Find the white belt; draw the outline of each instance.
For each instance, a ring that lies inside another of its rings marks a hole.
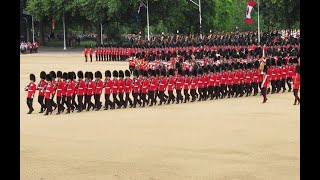
[[[30,91],[34,91],[32,90],[27,90]]]
[[[110,89],[110,87],[106,87],[106,89]]]
[[[56,89],[59,90],[63,90],[61,89]]]

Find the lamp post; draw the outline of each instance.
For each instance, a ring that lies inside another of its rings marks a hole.
[[[199,10],[199,21],[200,27],[199,25],[200,33],[200,38],[203,39],[202,34],[202,24],[201,9],[201,0],[199,0],[198,4],[192,0],[188,0],[190,1],[197,6],[198,6]]]

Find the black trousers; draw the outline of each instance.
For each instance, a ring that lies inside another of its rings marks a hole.
[[[67,102],[66,95],[62,95],[62,107],[64,110],[64,103],[67,107]]]
[[[132,99],[130,98],[130,94],[128,93],[125,94],[125,98],[124,107],[126,108],[128,104],[128,101],[131,106],[133,103]]]
[[[133,93],[133,107],[135,108],[138,101],[138,94],[140,93]]]
[[[159,97],[160,101],[159,105],[162,105],[163,102],[165,102],[164,95],[164,91],[159,91]]]
[[[142,107],[145,107],[145,102],[146,104],[147,98],[146,100],[147,93],[142,93],[141,97],[142,95]]]
[[[87,55],[85,55],[85,62],[87,62]]]
[[[77,96],[78,98],[78,109],[81,113],[83,106],[83,95],[79,95]]]
[[[233,85],[228,85],[228,97],[230,97],[230,95],[234,96],[234,94]]]
[[[87,110],[88,110],[92,107],[94,107],[94,105],[91,101],[91,99],[92,95],[86,95],[86,102],[85,100]]]
[[[119,100],[120,105],[118,106],[124,106],[124,102],[123,95],[124,97],[123,92],[119,93],[118,92]]]
[[[183,99],[181,92],[181,89],[177,90],[176,91],[177,96],[176,100],[178,104],[179,103],[180,99],[182,103]]]
[[[58,110],[58,114],[59,113],[62,111],[62,97],[60,96],[58,97],[57,95],[57,104],[58,108],[57,106]]]
[[[33,98],[27,98],[27,105],[29,109],[29,110],[33,110]]]
[[[90,60],[92,63],[92,55],[90,55]]]
[[[238,90],[241,97],[242,95],[243,97],[244,91],[244,84],[239,84]]]
[[[203,97],[203,93],[202,95],[203,91],[203,88],[198,88],[199,99],[198,99],[200,102]]]
[[[221,90],[222,96],[226,96],[227,94],[227,88],[226,84],[221,84],[220,87],[221,85]]]
[[[108,109],[111,104],[112,106],[112,102],[110,100],[110,94],[105,94],[105,109]]]
[[[72,97],[72,104],[71,108],[74,109],[76,107],[78,107],[77,102],[76,104],[75,97],[77,95],[73,94]]]
[[[46,105],[44,103],[44,96],[38,96],[38,103],[39,103],[41,107],[41,111],[45,109],[46,107]]]
[[[67,112],[70,112],[71,108],[71,101],[72,97],[71,96],[67,96]]]
[[[220,86],[215,86],[214,89],[215,94],[215,98],[218,99],[220,95]]]
[[[207,94],[208,90],[208,87],[204,87],[202,90],[202,94],[203,98],[202,96],[203,100],[206,100],[208,96],[208,92]]]
[[[189,89],[184,89],[184,101],[185,103],[188,99],[188,102],[190,100]]]
[[[47,109],[46,110],[46,114],[47,114],[52,111],[52,108],[51,101],[52,103],[51,99],[45,99],[45,104]]]
[[[281,89],[281,80],[277,80],[276,83],[277,87],[277,91],[278,93]]]
[[[192,101],[195,101],[196,99],[196,89],[191,89],[190,92],[192,99]]]
[[[286,83],[286,79],[282,79],[281,82],[281,86],[284,92],[286,89],[285,85]]]
[[[168,104],[170,104],[171,100],[173,103],[175,100],[175,98],[173,94],[173,91],[168,91],[169,97],[167,103]]]
[[[264,87],[261,89],[261,93],[263,96],[263,101],[266,101],[267,97],[266,98],[267,93],[267,89],[268,88]]]
[[[95,53],[96,61],[98,61],[98,55],[96,54]]]
[[[150,106],[151,106],[156,103],[155,100],[155,91],[148,91],[148,104],[150,104]]]
[[[112,106],[114,109],[116,104],[119,108],[120,106],[120,102],[117,98],[117,94],[111,94],[113,95],[113,99]]]
[[[271,85],[272,87],[271,92],[274,93],[276,92],[276,80],[271,80]]]
[[[252,84],[254,92],[254,95],[258,94],[258,82],[253,82]]]
[[[287,77],[287,80],[286,81],[289,88],[289,91],[291,91],[292,87],[290,82],[292,82],[292,77]]]
[[[296,104],[297,100],[300,104],[300,99],[298,95],[298,89],[293,89],[293,93],[295,98],[294,104]]]
[[[95,107],[96,109],[100,109],[101,108],[101,104],[100,99],[101,94],[94,94],[95,103]]]
[[[246,83],[245,85],[246,89],[246,93],[247,95],[251,94],[251,89],[252,91],[251,84],[250,83]]]

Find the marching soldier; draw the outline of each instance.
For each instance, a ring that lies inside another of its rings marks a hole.
[[[182,70],[180,67],[178,70],[178,76],[175,83],[176,85],[176,91],[177,97],[176,102],[177,100],[176,104],[179,104],[180,99],[182,104],[183,101],[183,98],[181,92],[182,86],[183,88],[184,80],[182,76]]]
[[[215,96],[214,92],[215,90],[216,77],[215,68],[216,67],[212,66],[210,68],[210,78],[209,83],[210,81],[209,86],[210,101],[211,100],[213,100]]]
[[[246,72],[245,79],[246,96],[247,97],[251,95],[252,89],[251,84],[253,76],[253,73],[251,69],[252,68],[252,64],[250,63],[248,63],[247,66],[248,68]]]
[[[196,99],[196,90],[198,85],[197,70],[195,69],[193,69],[192,74],[190,86],[190,93],[192,98],[191,102],[194,102]]]
[[[46,113],[43,115],[48,115],[50,113],[51,115],[52,111],[52,103],[51,105],[52,100],[52,96],[54,89],[53,91],[53,86],[51,80],[52,82],[52,78],[50,74],[48,74],[47,73],[46,78],[47,83],[46,86],[41,90],[45,92],[45,99],[46,109]]]
[[[198,91],[199,97],[198,101],[201,101],[203,97],[203,93],[204,81],[205,80],[203,76],[203,71],[202,69],[198,69],[198,85],[197,83],[198,87]]]
[[[296,105],[298,101],[298,106],[300,103],[300,99],[298,95],[298,93],[300,86],[300,65],[297,65],[295,69],[296,73],[293,77],[293,92],[295,99],[294,104],[292,105]]]
[[[104,110],[108,110],[110,104],[111,107],[112,103],[110,100],[110,97],[111,91],[113,87],[113,81],[111,79],[111,72],[108,70],[105,71],[105,76],[106,78],[104,82],[105,92],[105,105]]]
[[[92,72],[88,72],[88,79],[87,86],[86,99],[85,103],[86,101],[86,107],[87,107],[86,111],[89,111],[92,106],[93,109],[91,110],[94,110],[95,106],[91,101],[91,98],[93,94],[94,96],[95,88],[95,83],[91,80],[93,80],[93,74]]]
[[[86,45],[85,48],[83,52],[85,57],[85,62],[87,62],[88,49]]]
[[[245,73],[243,69],[244,69],[244,64],[241,63],[239,67],[240,67],[239,70],[239,79],[240,81],[239,86],[239,90],[238,88],[240,96],[238,97],[242,97],[244,94],[244,85]]]
[[[64,82],[61,80],[63,75],[61,71],[57,71],[57,78],[58,78],[55,84],[54,88],[56,91],[57,100],[58,112],[55,114],[59,115],[62,110],[63,106],[62,101],[62,93],[64,86]]]
[[[113,86],[112,90],[113,98],[112,107],[109,109],[115,109],[117,104],[117,109],[120,109],[121,108],[120,103],[121,102],[117,99],[118,89],[118,83],[119,85],[118,76],[119,76],[118,71],[114,70],[112,76],[113,74]]]
[[[184,91],[184,102],[185,104],[187,100],[189,103],[190,99],[189,90],[191,82],[191,77],[189,75],[189,69],[187,69],[184,71],[184,75],[185,74],[183,87]]]
[[[95,79],[96,77],[95,84],[95,95],[94,93],[95,99],[95,111],[99,111],[101,108],[101,103],[100,98],[102,91],[103,87],[103,83],[101,79],[102,77],[102,75],[100,71],[96,71],[95,74]]]
[[[72,104],[71,107],[73,113],[74,109],[78,110],[78,105],[75,100],[75,99],[77,92],[77,87],[78,89],[77,84],[78,82],[77,81],[75,72],[72,71],[71,73],[72,75],[72,83],[74,84],[73,89],[74,90],[71,101]]]
[[[93,52],[92,45],[90,45],[89,53],[90,57],[90,61],[92,62],[92,58]]]
[[[150,105],[148,106],[153,106],[153,104],[156,104],[156,99],[155,92],[158,85],[158,80],[156,77],[155,79],[156,73],[153,69],[151,73],[151,78],[149,79],[150,81],[150,85],[148,91],[148,102]]]
[[[78,71],[77,75],[78,77],[77,89],[78,105],[78,111],[76,112],[81,112],[83,108],[83,100],[85,89],[85,82],[83,80],[83,73],[82,71]]]
[[[168,90],[169,97],[168,98],[167,104],[170,104],[171,100],[172,102],[173,104],[175,100],[175,96],[173,94],[173,90],[175,86],[175,80],[173,76],[174,75],[174,71],[173,69],[169,69],[169,73],[168,82],[167,86]]]
[[[208,69],[209,68],[205,67],[203,69],[204,74],[203,77],[203,91],[202,89],[203,100],[206,101],[208,97],[208,90],[210,78],[209,79]]]
[[[125,83],[125,87],[124,89],[126,97],[125,95],[124,109],[125,108],[126,108],[128,104],[128,102],[129,102],[131,109],[133,106],[133,102],[130,97],[130,94],[132,90],[132,85],[133,83],[130,77],[131,73],[129,72],[131,71],[125,70],[125,77],[126,75]]]
[[[74,108],[73,110],[71,102],[72,98],[72,97],[74,93],[74,87],[75,85],[72,80],[73,80],[73,74],[72,72],[68,72],[67,77],[68,78],[67,81],[66,85],[67,89],[66,93],[67,103],[67,110],[66,114],[69,114],[70,112],[71,109],[73,112]]]
[[[269,75],[267,75],[267,66],[264,66],[263,73],[263,79],[261,87],[262,87],[261,94],[262,92],[263,98],[263,102],[261,103],[264,103],[268,100],[266,96],[267,96],[267,89],[269,85],[270,79]]]
[[[119,102],[120,106],[119,104],[120,108],[122,106],[124,106],[124,101],[123,96],[125,85],[124,77],[124,73],[121,69],[119,72],[119,77],[118,90]]]
[[[158,106],[161,106],[163,102],[165,103],[166,101],[164,97],[164,93],[166,89],[167,85],[167,78],[165,77],[166,73],[164,69],[162,71],[161,69],[160,77],[159,88],[159,92],[160,102]]]
[[[222,78],[220,72],[220,67],[218,66],[216,66],[215,72],[216,76],[215,85],[215,91],[214,89],[215,93],[215,97],[217,100],[220,96],[220,83]]]
[[[281,87],[283,90],[282,92],[284,93],[286,90],[285,84],[286,84],[287,75],[288,71],[287,64],[285,59],[282,60],[281,76],[282,80],[281,78]]]
[[[233,84],[234,78],[234,73],[231,71],[233,70],[232,67],[233,69],[232,65],[229,65],[228,68],[228,75],[227,79],[228,93],[228,97],[229,99],[231,95],[233,98],[234,94]]]
[[[142,94],[142,108],[146,107],[145,106],[146,100],[146,95],[147,95],[150,83],[148,79],[148,72],[146,71],[143,72],[142,88],[141,92]]]
[[[254,91],[253,96],[256,96],[258,93],[258,88],[259,84],[258,86],[260,75],[260,73],[259,66],[260,68],[259,61],[255,61],[254,64],[254,68],[255,70],[253,72],[253,78],[252,83],[253,89]]]
[[[136,105],[138,101],[138,98],[137,100],[139,93],[140,83],[140,79],[138,78],[139,74],[139,71],[135,69],[133,72],[133,97],[134,99],[133,104],[133,108],[136,108]]]
[[[235,64],[234,67],[234,77],[233,88],[235,95],[235,97],[238,97],[239,93],[240,76],[240,74],[238,70],[238,64]]]
[[[36,79],[34,74],[30,74],[30,82],[25,89],[25,91],[28,91],[27,98],[27,103],[29,110],[30,111],[26,114],[31,114],[34,110],[33,105],[33,101],[34,95],[36,91],[36,85],[35,83]]]
[[[221,68],[222,71],[221,76],[221,86],[220,84],[221,88],[221,92],[222,94],[221,99],[223,99],[227,94],[227,87],[226,83],[227,85],[228,76],[228,72],[226,72],[226,67],[223,65]]]
[[[289,88],[288,92],[291,92],[292,88],[291,84],[293,75],[294,75],[294,71],[295,71],[293,63],[293,59],[291,58],[289,58],[288,75],[287,73],[288,77],[287,75],[287,84]]]
[[[276,91],[276,87],[277,71],[275,67],[276,63],[275,64],[275,60],[273,57],[271,60],[271,64],[272,66],[270,70],[271,76],[271,84],[272,88],[271,90],[271,94],[274,94]]]
[[[52,84],[52,87],[55,87],[56,86],[56,82],[55,77],[56,79],[56,73],[54,71],[50,71],[49,75],[50,74],[52,78],[52,82],[51,80]],[[57,105],[54,101],[54,97],[56,92],[56,88],[55,90],[54,88],[52,97],[51,101],[52,99],[51,105],[55,108],[53,109],[54,111],[57,107]]]
[[[38,99],[38,103],[40,104],[41,108],[41,109],[39,113],[43,113],[46,108],[46,105],[44,103],[44,91],[42,91],[43,88],[46,84],[46,80],[45,82],[46,77],[46,73],[43,71],[41,71],[40,74],[40,79],[41,79],[37,87],[37,90],[39,90]]]
[[[62,92],[61,94],[62,96],[61,109],[62,107],[61,112],[64,112],[65,107],[64,106],[65,103],[67,107],[68,106],[66,96],[67,91],[67,87],[66,83],[67,85],[68,73],[66,72],[64,72],[62,76],[63,81],[62,79],[63,84],[62,88]]]
[[[281,62],[282,60],[279,56],[279,59],[277,61],[276,75],[277,79],[276,82],[276,86],[277,90],[276,93],[279,93],[281,89],[281,83],[282,79],[281,68],[282,63]]]

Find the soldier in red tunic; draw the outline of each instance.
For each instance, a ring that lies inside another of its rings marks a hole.
[[[133,103],[133,108],[136,108],[136,105],[138,101],[139,90],[140,86],[140,79],[138,78],[139,74],[139,72],[136,68],[133,72],[133,100],[134,98]]]
[[[110,96],[113,86],[113,81],[111,79],[111,72],[108,70],[105,71],[105,76],[106,78],[104,82],[105,92],[105,105],[104,110],[108,110],[109,106],[113,104],[112,103],[110,100]]]
[[[233,98],[234,94],[233,85],[234,77],[234,73],[232,72],[233,68],[232,65],[229,65],[228,68],[228,75],[227,79],[228,93],[228,97],[229,99],[231,95]]]
[[[56,73],[54,71],[50,71],[49,75],[50,74],[52,78],[51,84],[52,82],[52,87],[53,87],[57,86],[55,78],[56,78]],[[54,88],[51,101],[51,105],[55,108],[53,109],[54,111],[57,107],[57,105],[54,101],[54,97],[56,92],[56,89]]]
[[[165,77],[166,73],[167,72],[163,69],[164,70],[161,70],[159,82],[159,96],[160,102],[158,106],[161,106],[163,102],[165,103],[164,92],[166,91],[167,83],[167,78]]]
[[[198,85],[197,70],[193,69],[191,77],[190,89],[190,93],[192,98],[191,102],[194,102],[196,99],[196,90]]]
[[[289,88],[288,92],[291,92],[292,88],[291,84],[293,75],[294,75],[294,71],[295,71],[293,64],[293,59],[291,58],[289,58],[288,75],[287,73],[287,84]]]
[[[215,99],[218,99],[220,96],[220,88],[221,90],[220,85],[222,77],[220,71],[220,67],[218,66],[216,66],[215,69],[216,80],[215,81],[215,91],[214,89],[215,95]]]
[[[86,45],[85,48],[83,52],[85,57],[85,62],[87,62],[88,49]]]
[[[209,83],[210,81],[209,86],[209,90],[210,100],[213,100],[215,96],[214,92],[215,90],[215,83],[216,79],[215,68],[216,67],[212,66],[210,68],[210,76]]]
[[[285,59],[282,59],[282,63],[281,74],[281,79],[282,77],[281,82],[281,87],[283,90],[282,92],[284,93],[286,90],[286,86],[285,86],[287,78],[288,71],[287,64]]]
[[[119,74],[118,71],[114,70],[112,76],[113,74],[113,85],[112,92],[113,98],[112,107],[109,109],[115,109],[117,104],[117,109],[118,109],[122,108],[120,106],[120,102],[117,98],[118,90],[119,86],[118,88],[119,81],[118,78]]]
[[[46,108],[46,107],[44,103],[44,91],[42,91],[43,87],[47,84],[45,80],[46,78],[46,73],[43,71],[41,71],[40,74],[40,79],[41,79],[37,87],[37,90],[39,90],[38,99],[38,103],[40,104],[41,108],[40,112],[38,113],[43,113]]]
[[[31,114],[34,110],[33,105],[33,101],[34,95],[36,91],[36,85],[35,83],[36,79],[34,74],[30,74],[30,82],[25,89],[25,91],[28,91],[27,98],[27,103],[29,110],[30,111],[26,114]]]
[[[151,72],[151,78],[149,78],[150,84],[148,91],[148,102],[149,106],[153,106],[153,104],[156,104],[156,99],[155,92],[158,85],[158,79],[154,76],[156,76],[156,72],[157,71],[153,70]]]
[[[102,73],[100,71],[96,71],[95,74],[95,79],[96,77],[95,84],[95,92],[94,96],[95,100],[95,111],[99,111],[101,109],[102,105],[101,100],[100,102],[100,98],[102,91],[103,87],[103,83],[101,79],[102,77]]]
[[[294,104],[292,105],[296,105],[298,101],[298,106],[300,103],[300,99],[298,95],[298,93],[300,86],[300,65],[297,65],[295,69],[296,73],[293,77],[293,92],[295,99]]]
[[[276,89],[277,89],[276,93],[279,93],[281,89],[282,74],[281,74],[282,58],[279,57],[278,61],[277,62],[277,67],[276,74],[277,78],[276,83]]]
[[[253,78],[252,83],[253,88],[254,92],[253,91],[253,96],[256,96],[258,93],[258,87],[259,79],[261,74],[260,73],[259,67],[260,67],[259,61],[255,61],[254,64]]]
[[[128,104],[128,102],[129,102],[131,109],[133,106],[133,102],[130,97],[130,94],[132,90],[132,87],[133,83],[131,78],[130,77],[131,74],[129,70],[125,70],[125,75],[126,77],[125,82],[125,86],[124,91],[126,96],[125,97],[124,108],[126,108]]]
[[[83,108],[83,100],[85,89],[85,82],[83,80],[83,73],[82,71],[78,71],[77,75],[78,77],[77,89],[78,105],[78,111],[76,112],[81,112]]]
[[[271,77],[270,75],[271,81],[272,90],[271,88],[271,94],[274,94],[276,91],[276,87],[277,71],[276,66],[275,68],[276,63],[274,58],[271,59],[271,64],[272,66],[270,70]]]
[[[173,75],[174,75],[174,71],[173,69],[169,69],[169,74],[167,87],[169,96],[168,99],[167,104],[170,104],[171,100],[173,104],[175,100],[175,96],[173,94],[173,90],[175,87],[175,79]]]
[[[86,111],[89,111],[92,106],[93,110],[94,110],[95,105],[94,107],[94,105],[91,101],[91,98],[93,94],[94,96],[95,89],[95,85],[93,81],[92,82],[93,78],[93,74],[92,72],[88,72],[88,74],[87,79],[88,77],[87,85],[86,90],[87,88],[86,97],[86,109],[87,107]]]
[[[261,87],[262,87],[261,94],[262,92],[263,98],[263,102],[261,103],[264,103],[268,100],[266,96],[267,94],[267,89],[269,85],[270,79],[269,75],[267,75],[267,66],[264,66],[263,73],[263,79]]]
[[[149,72],[145,71],[143,73],[142,85],[141,88],[142,88],[141,92],[142,96],[142,108],[146,107],[145,106],[146,100],[147,102],[146,95],[147,95],[150,83],[148,79],[148,73]]]
[[[245,83],[246,93],[246,97],[250,96],[252,92],[252,82],[253,76],[252,67],[252,63],[248,63],[247,65],[247,69],[245,77]]]
[[[124,101],[123,96],[125,85],[124,77],[124,73],[121,69],[119,72],[119,77],[118,90],[119,102],[120,106],[119,104],[120,108],[122,106],[124,106]]]
[[[90,58],[91,63],[92,61],[93,49],[91,44],[90,46],[89,52]]]
[[[53,86],[51,80],[52,82],[52,78],[50,74],[48,74],[47,73],[46,78],[47,83],[46,86],[41,90],[45,92],[45,99],[46,109],[46,113],[43,115],[48,115],[50,113],[51,115],[52,111],[52,106],[51,104],[52,100],[52,96],[54,89],[53,91]]]
[[[203,71],[202,69],[198,69],[198,78],[197,76],[198,80],[198,85],[197,83],[198,87],[198,91],[199,97],[198,101],[201,101],[203,97],[203,92],[204,80],[205,80],[203,76]]]
[[[221,68],[222,71],[221,76],[221,86],[220,84],[221,88],[221,92],[223,94],[221,95],[222,99],[227,95],[227,84],[228,76],[228,72],[225,71],[227,70],[225,65],[224,64]]]
[[[203,69],[204,74],[203,75],[203,87],[202,96],[203,94],[202,100],[205,101],[208,99],[208,95],[209,79],[208,68],[205,66]]]
[[[180,99],[182,104],[183,100],[183,98],[181,92],[184,82],[184,80],[182,76],[182,70],[180,67],[178,70],[178,77],[176,79],[176,83],[175,81],[176,87],[175,86],[176,90],[177,97],[176,102],[177,100],[176,104],[179,104]]]
[[[54,86],[54,90],[56,90],[57,101],[58,111],[56,114],[59,115],[62,110],[62,105],[63,107],[62,100],[62,91],[64,87],[64,82],[60,79],[62,79],[62,73],[61,71],[57,71],[57,78],[58,78]]]
[[[70,112],[71,109],[73,111],[71,102],[73,94],[74,94],[74,87],[75,85],[72,80],[73,80],[73,74],[72,72],[68,72],[67,78],[68,78],[66,85],[67,89],[66,93],[67,103],[67,110],[66,114],[69,114]]]
[[[187,100],[188,102],[190,101],[190,97],[189,92],[191,81],[191,77],[189,75],[189,69],[186,69],[184,72],[185,77],[184,78],[184,82],[183,86],[184,92],[184,102],[185,104]]]
[[[62,97],[62,100],[61,105],[62,103],[61,109],[62,107],[61,112],[64,112],[65,106],[64,108],[64,103],[67,107],[67,101],[66,96],[67,88],[66,83],[67,85],[68,73],[66,72],[64,72],[62,76],[63,81],[62,79],[63,84],[62,89],[62,95],[61,93]]]

